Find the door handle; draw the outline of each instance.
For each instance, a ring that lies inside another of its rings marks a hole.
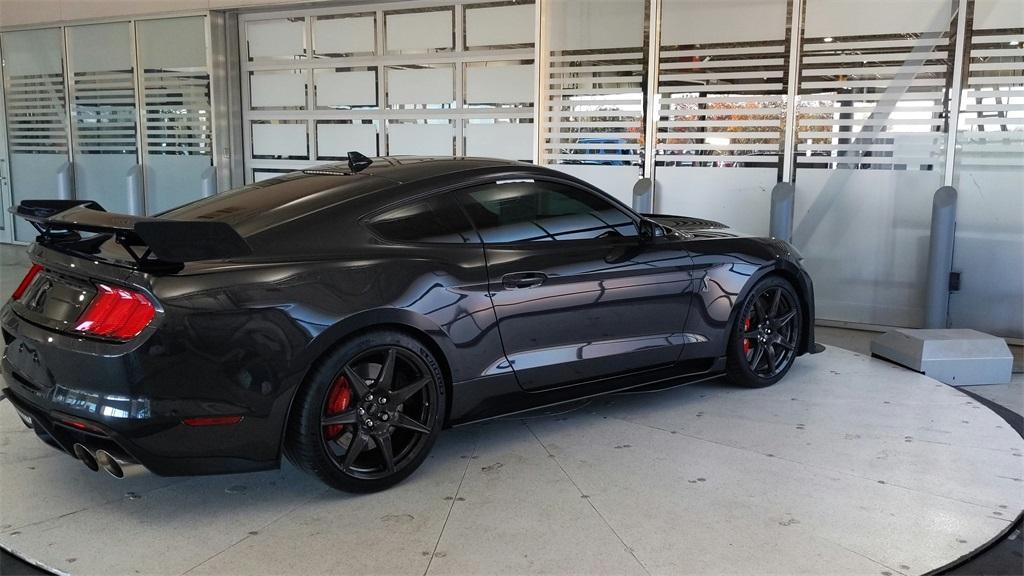
[[[543,284],[547,278],[546,274],[538,272],[522,272],[518,273],[513,273],[502,275],[502,284],[505,289],[520,289],[537,287]]]

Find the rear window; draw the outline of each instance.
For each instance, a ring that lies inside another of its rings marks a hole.
[[[377,234],[387,239],[402,242],[447,243],[475,243],[479,241],[468,219],[449,193],[421,201],[401,206],[370,219],[368,224]]]
[[[243,236],[251,235],[276,225],[358,196],[393,186],[393,181],[368,175],[348,176],[294,173],[247,186],[193,202],[160,214],[160,218],[188,220],[213,220],[228,222]]]

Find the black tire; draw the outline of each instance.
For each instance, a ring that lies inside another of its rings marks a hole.
[[[792,285],[786,280],[778,276],[768,276],[755,284],[736,316],[730,334],[727,353],[727,374],[730,381],[741,386],[756,388],[770,386],[784,377],[791,367],[798,353],[803,327],[803,305]]]
[[[336,489],[362,493],[383,490],[408,477],[426,458],[444,424],[446,403],[443,373],[432,353],[417,339],[396,330],[378,330],[359,335],[344,342],[318,361],[294,402],[286,432],[284,451],[291,462]]]

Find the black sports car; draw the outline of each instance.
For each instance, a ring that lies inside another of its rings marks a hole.
[[[380,158],[373,160],[352,153],[348,163],[296,172],[192,203],[151,218],[114,214],[89,201],[23,201],[14,211],[37,227],[40,235],[28,251],[34,264],[0,314],[6,350],[2,362],[7,397],[42,440],[118,477],[142,466],[159,475],[183,475],[261,470],[279,467],[281,454],[332,486],[349,491],[380,490],[405,478],[421,464],[442,428],[624,389],[721,375],[742,386],[768,386],[784,376],[797,356],[814,350],[812,283],[793,247],[779,240],[741,236],[714,222],[678,216],[640,215],[580,179],[535,165],[491,159]]]

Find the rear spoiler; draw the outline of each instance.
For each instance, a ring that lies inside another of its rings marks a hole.
[[[114,238],[132,257],[141,268],[170,264],[180,264],[193,261],[231,258],[249,255],[252,250],[235,229],[224,221],[170,220],[106,212],[97,202],[86,200],[25,200],[8,211],[31,223],[40,233],[37,242],[48,245],[65,245],[69,248],[79,248],[86,243],[95,249],[100,244],[91,239],[83,240],[79,232],[94,233]]]

